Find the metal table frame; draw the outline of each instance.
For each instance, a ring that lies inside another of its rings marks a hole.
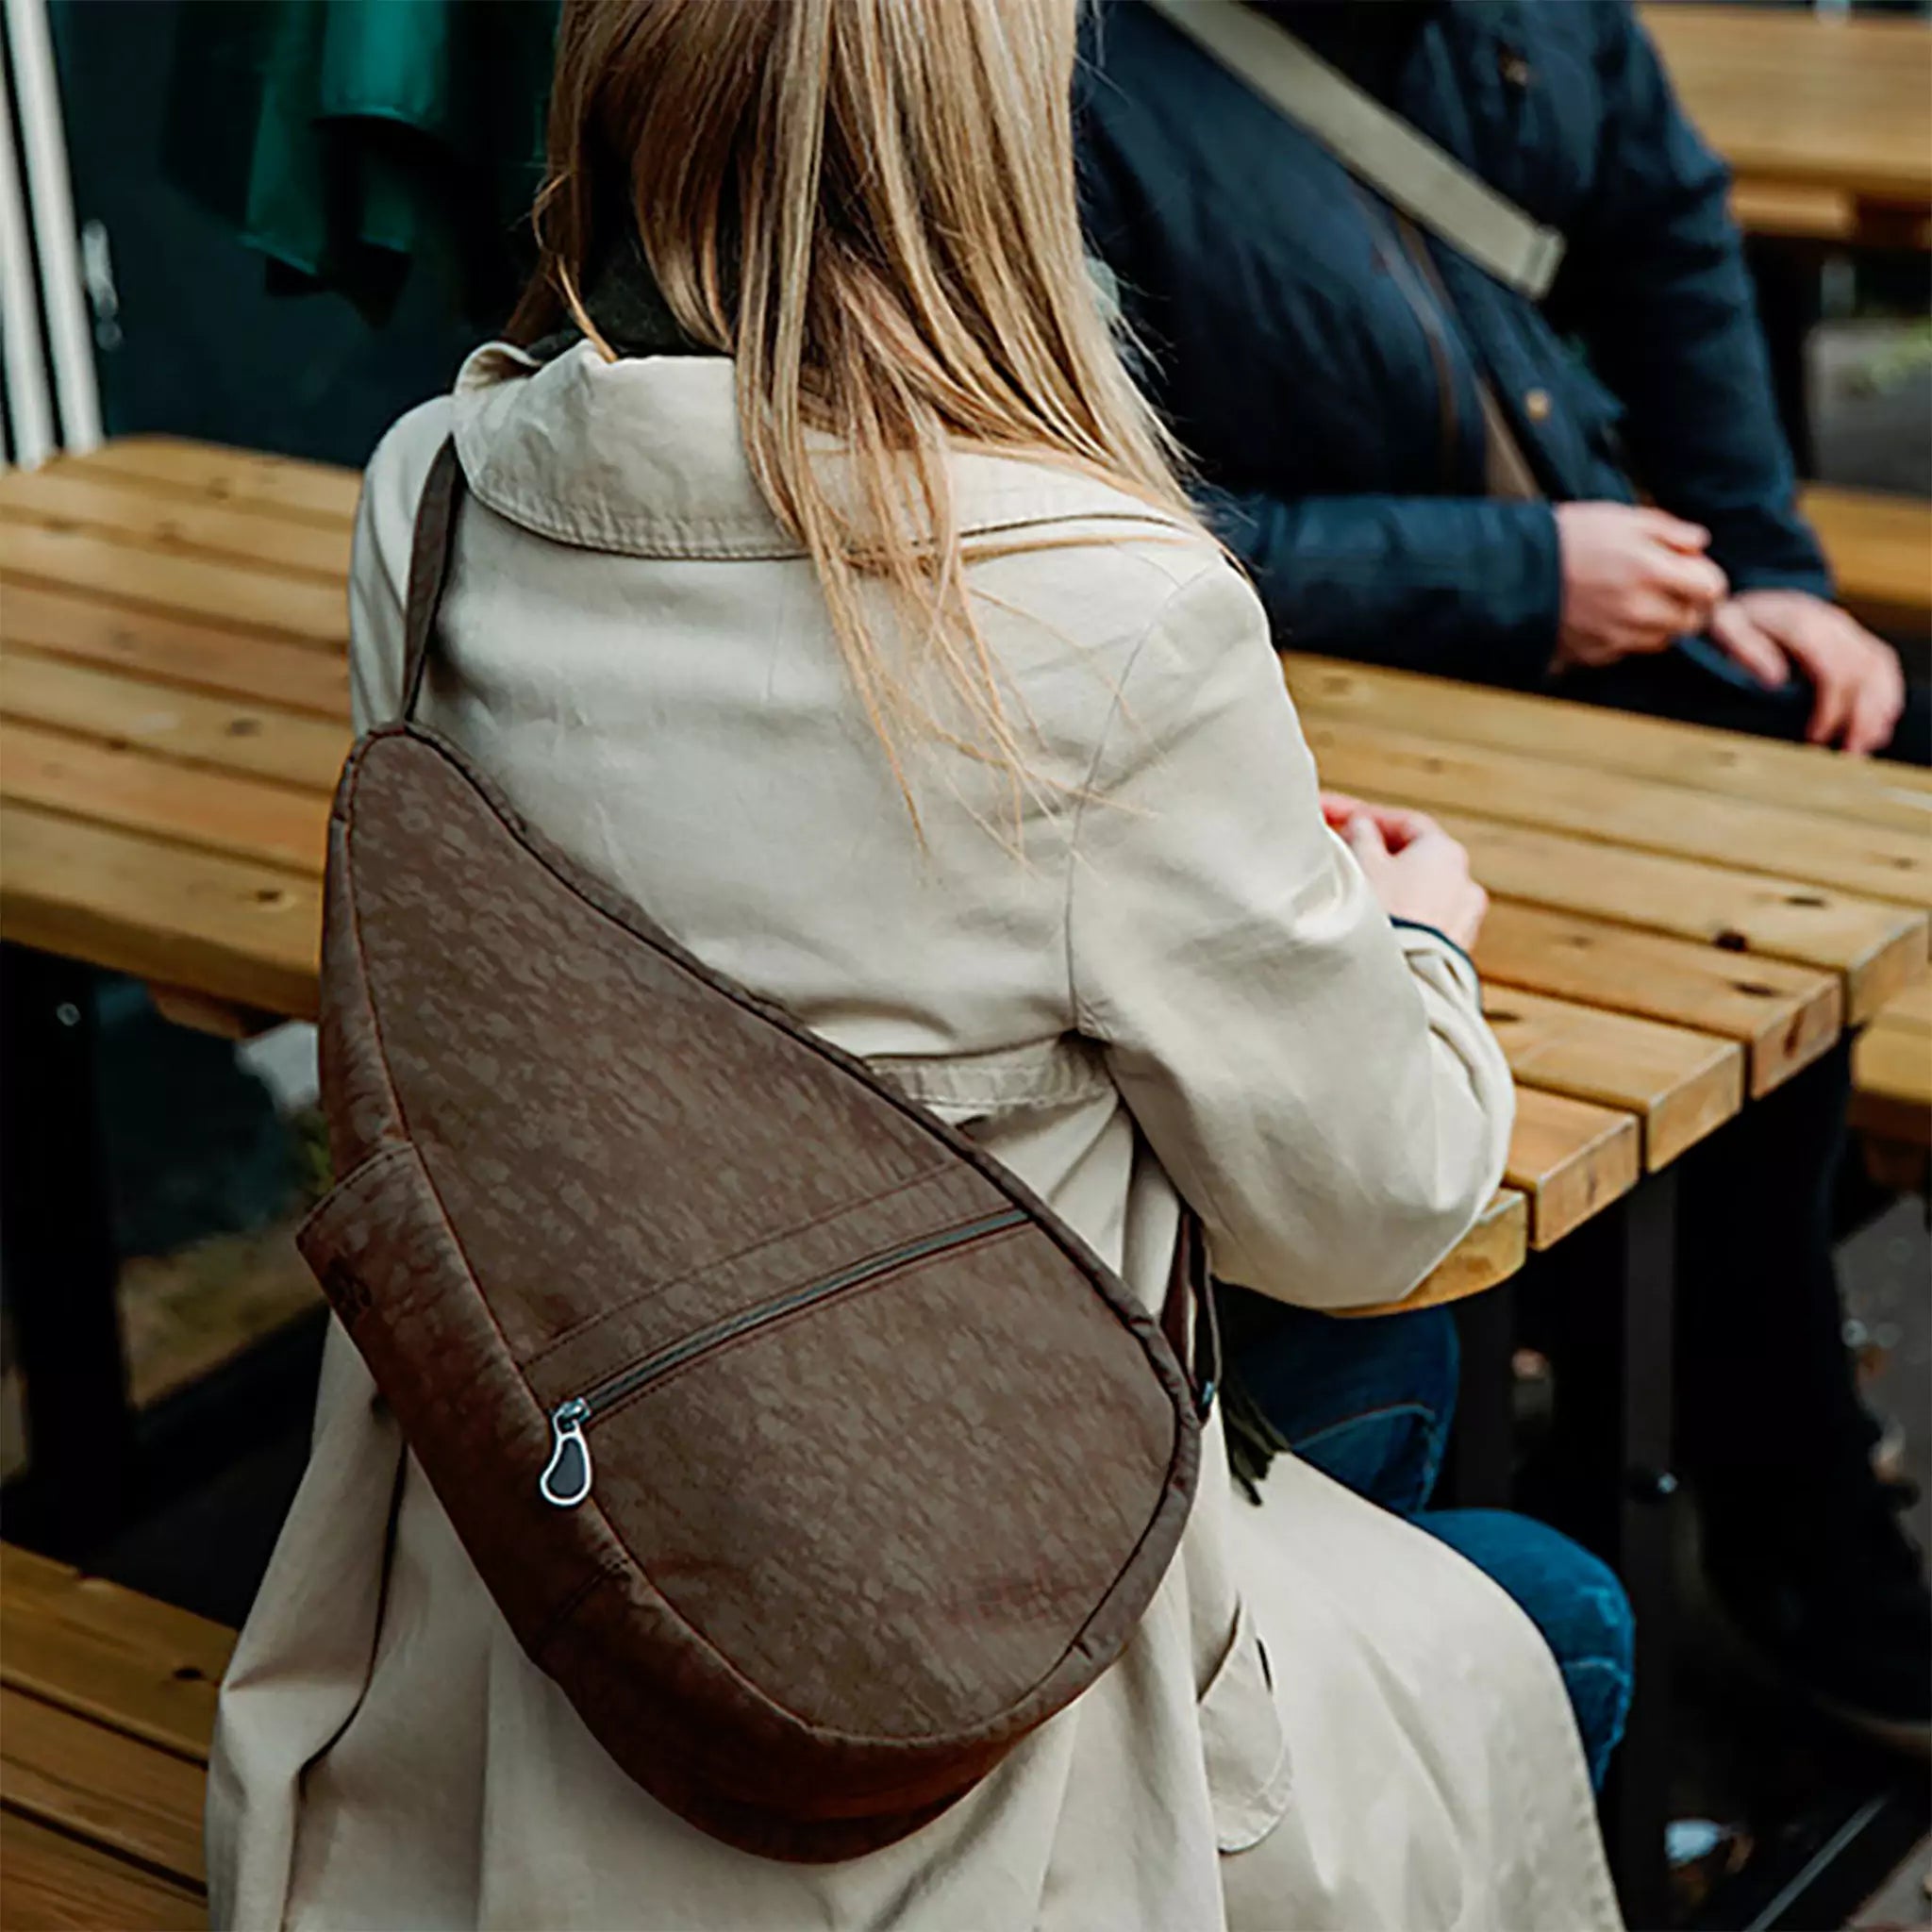
[[[1602,1801],[1607,1842],[1626,1921],[1638,1932],[1666,1924],[1669,1895],[1664,1835],[1668,1815],[1672,1718],[1669,1668],[1674,1620],[1672,1423],[1674,1345],[1676,1173],[1666,1167],[1547,1252],[1563,1256],[1562,1291],[1544,1311],[1554,1321],[1557,1390],[1555,1457],[1572,1479],[1560,1524],[1616,1570],[1630,1598],[1636,1627],[1636,1680],[1627,1725]],[[1514,1498],[1514,1357],[1520,1277],[1457,1305],[1464,1365],[1450,1466],[1454,1500],[1463,1507],[1509,1507]]]

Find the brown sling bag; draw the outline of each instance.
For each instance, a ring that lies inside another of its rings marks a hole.
[[[1215,1354],[1196,1227],[1187,1224],[1160,1324],[1056,1214],[991,1157],[776,1007],[715,974],[526,824],[448,741],[412,722],[432,652],[463,476],[446,444],[424,491],[411,563],[402,717],[363,736],[349,757],[330,819],[322,1022],[323,1082],[338,1185],[303,1227],[301,1247],[516,1638],[620,1766],[657,1798],[719,1840],[783,1859],[841,1859],[900,1839],[940,1813],[1120,1655],[1176,1551],[1195,1482]],[[1179,1366],[1190,1305],[1197,1308],[1193,1379]]]

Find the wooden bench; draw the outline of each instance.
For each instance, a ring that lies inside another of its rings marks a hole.
[[[1819,244],[1923,252],[1932,247],[1932,217],[1917,207],[1891,207],[1869,202],[1843,189],[1740,180],[1733,185],[1730,207],[1734,220],[1748,234]]]
[[[1835,575],[1840,599],[1856,613],[1876,627],[1916,635],[1932,629],[1932,502],[1918,498],[1816,485],[1804,491],[1800,506],[1818,532]]]
[[[1932,1174],[1932,982],[1922,981],[1885,1005],[1855,1043],[1853,1124],[1865,1136],[1866,1163],[1874,1177],[1885,1185],[1925,1191]]]
[[[232,1633],[194,1616],[13,1547],[0,1545],[0,1924],[7,1931],[170,1932],[207,1925],[202,1811],[217,1686],[232,1646]]]

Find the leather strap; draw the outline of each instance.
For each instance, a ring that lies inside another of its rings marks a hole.
[[[1562,258],[1565,242],[1556,230],[1539,223],[1426,136],[1323,59],[1279,22],[1240,0],[1149,0],[1158,12],[1250,89],[1320,142],[1355,175],[1499,281],[1537,301],[1547,292]]]
[[[440,448],[425,485],[415,522],[406,607],[405,657],[399,718],[406,723],[413,718],[434,646],[438,616],[449,572],[456,513],[466,487],[453,437]]]
[[[1187,1365],[1199,1416],[1205,1420],[1212,1408],[1223,1372],[1217,1310],[1208,1270],[1205,1231],[1197,1215],[1184,1204],[1160,1324],[1177,1360]],[[1189,1306],[1193,1311],[1191,1351],[1189,1337]]]
[[[1545,496],[1522,444],[1503,408],[1488,373],[1478,362],[1474,370],[1478,403],[1485,433],[1485,478],[1487,493],[1492,499],[1506,501],[1541,501]],[[1393,216],[1407,252],[1437,301],[1450,316],[1459,316],[1458,309],[1414,223],[1399,212]]]

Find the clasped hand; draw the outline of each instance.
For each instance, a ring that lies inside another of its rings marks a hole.
[[[1797,670],[1816,694],[1806,735],[1813,743],[1838,743],[1856,756],[1882,749],[1890,740],[1906,698],[1903,674],[1896,653],[1839,608],[1808,592],[1782,588],[1732,591],[1724,571],[1707,555],[1710,532],[1657,508],[1604,502],[1561,504],[1556,510],[1562,561],[1562,607],[1557,665],[1602,666],[1632,655],[1662,651],[1680,636],[1703,633],[1766,688],[1781,689]]]

